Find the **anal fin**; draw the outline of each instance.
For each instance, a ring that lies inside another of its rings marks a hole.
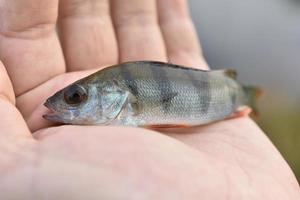
[[[182,124],[151,124],[153,125],[148,125],[144,126],[147,128],[154,129],[160,129],[175,128],[186,128],[190,127],[190,126]]]
[[[243,117],[250,115],[250,114],[252,111],[253,110],[249,107],[246,106],[242,107],[237,110],[233,113],[224,119],[232,119],[236,118]]]

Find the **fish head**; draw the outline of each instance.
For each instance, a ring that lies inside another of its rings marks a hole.
[[[43,116],[46,119],[51,121],[60,122],[66,124],[88,125],[99,124],[106,125],[108,124],[118,117],[127,100],[128,93],[119,88],[115,81],[111,80],[107,80],[109,81],[104,81],[98,84],[95,83],[77,82],[59,91],[49,98],[48,98],[44,104],[44,105],[52,112]]]

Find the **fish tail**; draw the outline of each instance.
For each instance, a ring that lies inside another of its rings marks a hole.
[[[254,115],[257,116],[259,115],[259,113],[257,105],[257,100],[262,94],[263,93],[261,89],[256,87],[250,86],[243,86],[243,90],[245,94],[246,100],[246,105],[247,105],[252,108],[253,112]]]

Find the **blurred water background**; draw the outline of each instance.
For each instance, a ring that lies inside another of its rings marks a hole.
[[[260,117],[256,120],[288,162],[294,171],[300,182],[300,65],[300,0],[245,0],[241,1],[233,0],[189,0],[192,14],[204,50],[204,54],[208,62],[213,69],[224,68],[234,68],[238,70],[239,75],[238,79],[242,83],[261,86],[264,90],[264,94],[259,103],[260,113]]]

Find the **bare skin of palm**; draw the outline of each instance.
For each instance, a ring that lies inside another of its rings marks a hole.
[[[291,170],[280,154],[256,124],[246,117],[228,120],[201,127],[180,130],[154,131],[137,128],[88,126],[55,126],[40,116],[47,111],[42,105],[46,98],[62,87],[102,67],[120,62],[132,60],[157,60],[198,67],[204,69],[208,67],[202,55],[193,25],[188,13],[186,0],[65,0],[44,0],[10,1],[0,0],[0,57],[2,61],[0,69],[0,113],[2,117],[0,121],[0,199],[194,199],[300,199],[299,186]],[[58,26],[60,41],[56,32],[56,23]]]

